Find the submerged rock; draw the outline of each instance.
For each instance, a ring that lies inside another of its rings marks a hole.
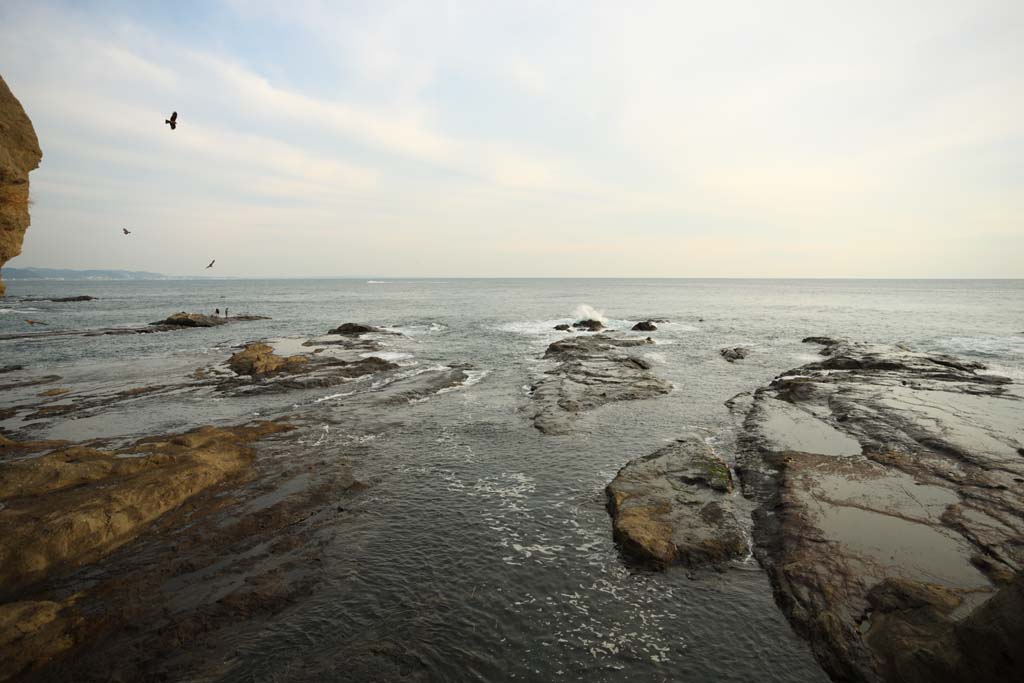
[[[971,680],[973,663],[985,659],[982,642],[971,644],[958,634],[972,632],[970,624],[985,623],[987,643],[1021,642],[1021,615],[1008,612],[1014,599],[992,596],[1007,580],[1019,584],[1024,558],[1024,461],[1016,451],[1024,441],[1024,396],[1013,392],[1006,378],[980,373],[984,365],[943,355],[918,353],[903,347],[829,341],[823,350],[824,359],[784,374],[755,393],[744,421],[740,472],[745,491],[760,503],[755,516],[755,549],[772,580],[778,603],[800,634],[808,638],[818,659],[835,679],[857,681],[896,680]],[[1003,671],[991,680],[1009,680],[1007,660],[995,658],[984,671]]]
[[[52,302],[79,302],[97,300],[97,297],[86,295],[78,295],[80,296],[75,296],[55,298],[28,298],[21,300],[24,302],[41,302],[45,301]]]
[[[572,326],[574,328],[594,332],[604,329],[604,324],[600,321],[592,319],[576,321]]]
[[[544,357],[556,361],[558,366],[546,373],[533,387],[532,398],[538,406],[533,418],[535,427],[544,433],[565,433],[570,431],[572,423],[578,414],[611,402],[650,398],[669,393],[672,385],[650,374],[650,364],[644,359],[629,354],[625,350],[654,344],[650,338],[643,339],[600,334],[592,336],[575,336],[564,338],[549,345]]]
[[[655,331],[658,329],[653,320],[639,322],[632,326],[631,331]]]
[[[622,468],[607,488],[608,508],[613,520],[613,533],[625,553],[660,567],[678,563],[693,567],[724,562],[747,554],[748,548],[746,537],[735,508],[732,476],[727,464],[697,436],[688,436],[647,456],[634,460]]]
[[[823,336],[810,336],[802,339],[801,343],[809,343],[825,345],[831,345],[839,343],[840,340],[831,337]]]
[[[731,363],[740,360],[744,359],[750,354],[750,349],[743,347],[733,347],[731,348],[724,348],[720,350],[720,355],[727,361]]]

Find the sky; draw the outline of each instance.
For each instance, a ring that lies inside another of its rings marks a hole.
[[[582,1],[313,2],[304,0],[140,3],[12,0],[0,4],[0,71],[34,123],[45,157],[31,177],[32,224],[15,267],[115,268],[199,275],[213,257],[220,276],[339,277],[1024,277],[1024,3],[1019,0],[618,2]],[[162,123],[173,109],[180,114],[176,131]]]

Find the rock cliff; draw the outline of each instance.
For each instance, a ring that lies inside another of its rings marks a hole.
[[[25,232],[30,224],[28,207],[29,191],[29,172],[38,167],[42,155],[33,126],[17,98],[12,94],[5,81],[0,76],[0,269],[12,258],[20,254]],[[5,286],[0,278],[0,297],[5,294]]]

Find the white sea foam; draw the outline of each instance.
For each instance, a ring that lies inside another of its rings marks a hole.
[[[596,309],[587,304],[580,304],[575,309],[573,313],[575,320],[597,320],[607,325],[608,320],[603,312]]]
[[[386,361],[396,361],[405,360],[413,357],[411,353],[397,352],[364,352],[359,355],[364,358],[376,357]]]

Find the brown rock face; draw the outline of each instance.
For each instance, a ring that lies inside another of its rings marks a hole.
[[[735,507],[732,476],[728,466],[699,437],[690,435],[645,457],[634,460],[622,468],[606,489],[609,511],[613,518],[613,534],[626,554],[661,568],[678,563],[692,567],[719,564],[747,553],[746,538]]]
[[[890,346],[812,338],[823,345],[821,361],[788,371],[754,393],[740,439],[739,469],[745,492],[760,502],[754,516],[755,551],[770,575],[778,604],[836,681],[1021,681],[1024,571],[1024,462],[1018,450],[1024,441],[1024,391],[1009,379],[984,372],[977,362]]]
[[[205,427],[171,437],[144,438],[129,447],[110,452],[82,446],[63,447],[36,458],[10,460],[0,465],[0,497],[5,505],[0,511],[0,599],[7,596],[62,569],[69,569],[91,563],[139,535],[152,521],[196,494],[244,472],[253,455],[246,444],[273,433],[291,429],[286,424],[261,422],[228,429]],[[16,451],[23,445],[11,443],[5,448]]]
[[[237,373],[258,377],[281,372],[294,372],[302,369],[309,363],[309,358],[302,355],[283,357],[273,353],[273,349],[270,345],[262,343],[251,343],[242,350],[232,355],[227,364]]]
[[[28,208],[29,192],[29,172],[38,167],[42,155],[33,126],[20,103],[11,92],[4,80],[0,76],[0,268],[12,258],[20,254],[25,231],[31,223]],[[5,286],[0,278],[0,296],[5,294]]]

